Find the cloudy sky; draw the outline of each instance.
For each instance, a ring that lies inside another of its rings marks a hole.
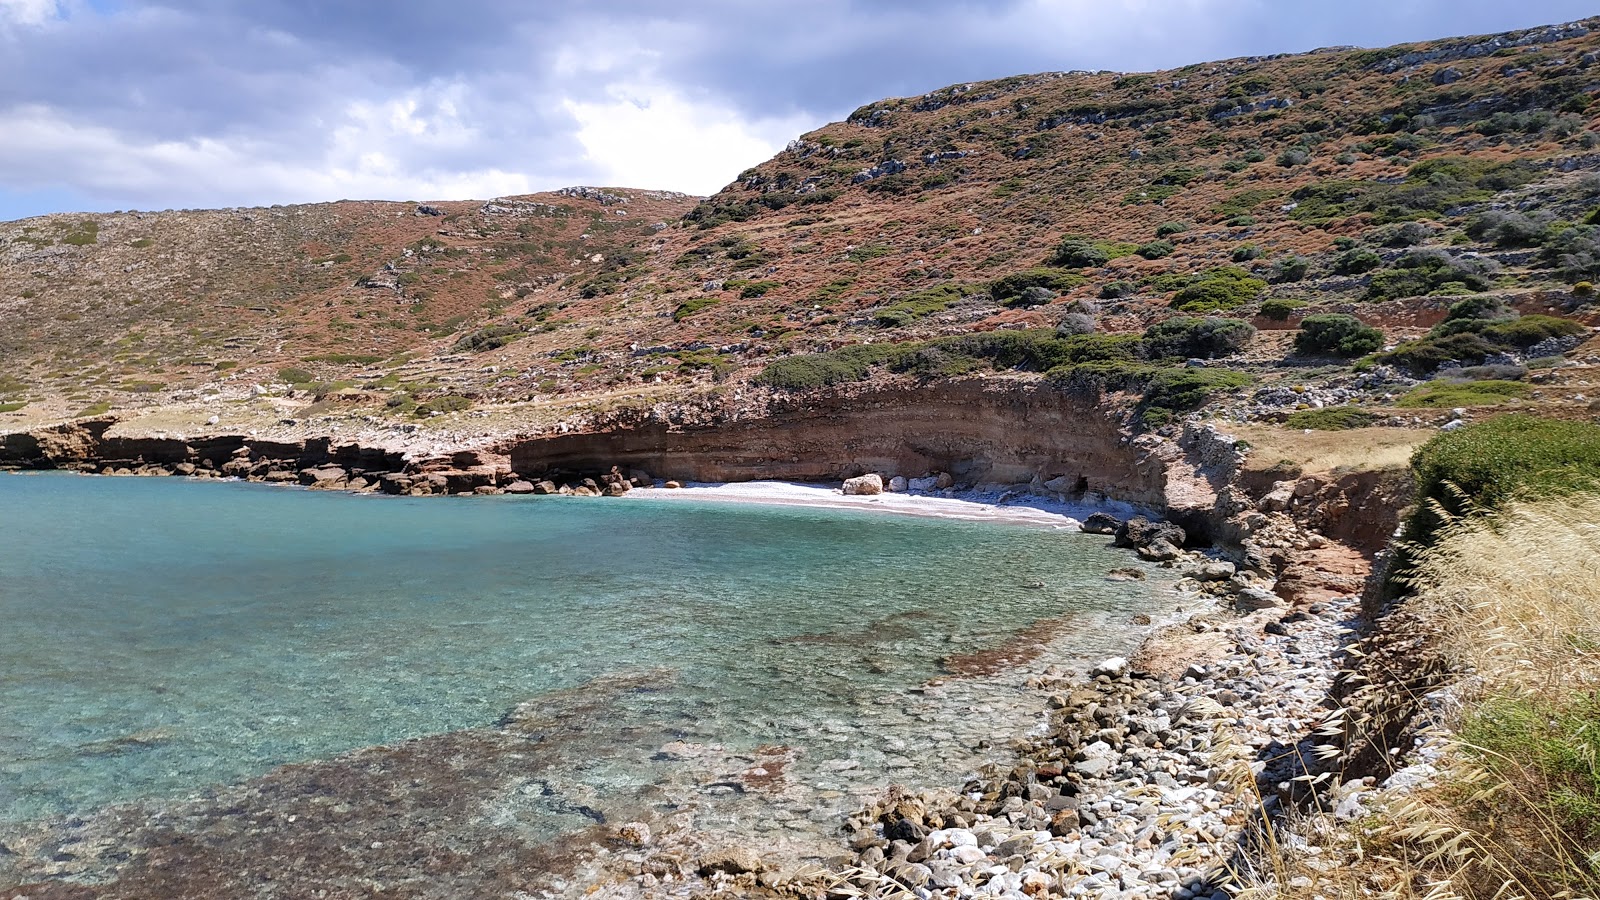
[[[347,198],[422,199],[479,198],[580,184],[636,186],[709,194],[798,135],[875,99],[921,93],[953,83],[1037,71],[1076,69],[1148,70],[1219,58],[1348,44],[1376,46],[1431,37],[1498,31],[1576,19],[1595,11],[1592,3],[1561,0],[918,0],[335,0],[0,0],[0,220],[60,211],[259,205]]]

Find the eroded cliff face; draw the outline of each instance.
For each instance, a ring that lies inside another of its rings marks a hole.
[[[0,466],[142,473],[218,474],[275,480],[300,469],[341,466],[364,474],[375,489],[414,492],[431,475],[431,492],[457,493],[502,486],[516,479],[592,475],[617,467],[681,481],[838,480],[869,472],[914,477],[942,471],[967,484],[1014,484],[1092,500],[1100,497],[1159,508],[1168,507],[1174,447],[1152,438],[1129,439],[1114,404],[1063,391],[1039,379],[962,379],[927,385],[900,383],[850,386],[804,397],[776,396],[699,408],[667,407],[623,413],[573,431],[509,438],[485,449],[419,455],[321,438],[270,441],[233,434],[184,438],[120,434],[110,419],[82,421],[0,437]],[[408,476],[380,481],[380,475]]]
[[[821,396],[772,400],[757,413],[708,421],[679,422],[659,411],[605,430],[517,439],[507,446],[511,469],[526,476],[558,471],[588,471],[612,465],[645,470],[660,478],[701,481],[794,480],[839,480],[868,472],[911,477],[946,471],[960,482],[1014,484],[1051,481],[1073,494],[1091,493],[1136,504],[1165,505],[1165,464],[1161,457],[1127,439],[1114,412],[1091,399],[1067,394],[1042,381],[968,379],[922,386],[853,387]]]

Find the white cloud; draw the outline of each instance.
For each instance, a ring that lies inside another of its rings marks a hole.
[[[59,6],[57,0],[0,0],[0,27],[8,24],[23,25],[39,25],[59,17]]]
[[[116,204],[144,208],[307,202],[335,199],[450,199],[524,193],[537,189],[527,174],[491,167],[458,171],[400,164],[401,148],[388,148],[348,135],[318,153],[309,152],[285,159],[277,148],[242,140],[206,139],[191,141],[138,142],[104,127],[71,122],[43,107],[32,107],[0,112],[0,132],[9,136],[0,146],[0,170],[22,185],[62,184],[103,196]],[[395,127],[409,128],[407,119]]]
[[[585,150],[585,158],[601,172],[601,181],[607,185],[673,189],[701,195],[713,193],[729,182],[741,170],[770,158],[793,137],[819,123],[797,116],[752,121],[740,117],[734,110],[707,103],[695,103],[665,85],[613,85],[606,101],[584,102],[565,100],[562,105],[578,122],[577,138]]]

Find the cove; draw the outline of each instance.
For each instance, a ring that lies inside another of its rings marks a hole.
[[[1149,565],[1146,583],[1109,582],[1107,571],[1140,563],[1096,537],[1060,529],[986,524],[825,509],[684,501],[609,501],[549,497],[404,498],[312,492],[241,483],[50,475],[0,475],[0,621],[7,622],[0,671],[0,826],[92,815],[111,804],[157,804],[262,775],[275,767],[433,735],[493,727],[509,714],[541,717],[538,784],[524,779],[517,794],[535,798],[510,812],[526,841],[552,840],[583,825],[721,804],[717,819],[753,829],[825,833],[860,798],[892,781],[915,786],[953,780],[1033,723],[1010,710],[1040,705],[1001,664],[1017,648],[1049,644],[1052,659],[1096,658],[1131,647],[1130,616],[1169,609],[1171,576]]]

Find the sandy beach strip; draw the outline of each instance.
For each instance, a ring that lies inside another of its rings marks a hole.
[[[1082,519],[1097,511],[1109,511],[1124,518],[1138,511],[1122,503],[1094,506],[1064,502],[1041,496],[1011,491],[974,490],[947,495],[888,493],[867,496],[842,494],[838,486],[778,481],[755,481],[735,483],[688,483],[677,489],[631,490],[625,497],[639,500],[731,502],[844,509],[948,519],[1077,529]]]

